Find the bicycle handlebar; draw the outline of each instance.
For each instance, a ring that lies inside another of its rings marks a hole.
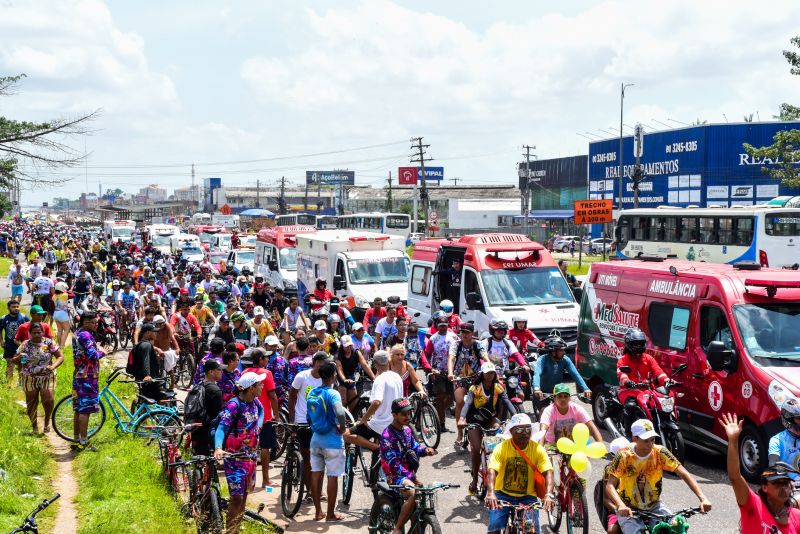
[[[702,511],[699,507],[691,507],[680,511],[669,514],[656,514],[644,511],[632,510],[632,514],[635,518],[637,516],[639,517],[660,520],[667,522],[678,516],[683,516],[685,519]]]
[[[11,531],[11,534],[24,532],[28,532],[30,528],[35,528],[36,525],[35,518],[39,513],[51,505],[51,504],[61,497],[57,492],[54,496],[48,499],[44,499],[25,519],[21,526]]]
[[[196,455],[190,459],[168,464],[169,467],[178,467],[204,463],[214,463],[218,460],[213,456]],[[234,453],[225,453],[224,458],[230,459],[244,457],[254,458],[256,456],[251,452],[238,452]]]
[[[421,492],[432,492],[441,489],[449,489],[458,488],[461,486],[458,484],[442,483],[436,483],[431,485],[425,486],[418,486],[416,485],[412,487],[403,485],[389,485],[390,488],[395,489],[401,490],[414,489]]]

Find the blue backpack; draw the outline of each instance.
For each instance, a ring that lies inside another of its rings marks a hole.
[[[326,400],[329,396],[325,392],[331,389],[330,386],[320,386],[313,389],[309,392],[306,400],[307,404],[307,417],[312,431],[316,434],[325,434],[331,431],[336,425],[335,413],[332,408],[329,410]]]

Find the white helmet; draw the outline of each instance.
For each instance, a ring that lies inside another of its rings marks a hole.
[[[441,301],[440,305],[440,309],[445,315],[448,319],[452,314],[454,309],[454,305],[452,301],[448,299]]]
[[[56,291],[66,292],[68,291],[68,287],[66,283],[64,282],[58,282],[55,286]]]

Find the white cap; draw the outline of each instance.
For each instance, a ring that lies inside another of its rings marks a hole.
[[[153,323],[166,323],[166,322],[165,318],[161,315],[155,315],[153,319]]]
[[[487,362],[482,363],[480,370],[481,373],[484,374],[491,372],[496,372],[496,366],[491,362],[487,361]]]
[[[260,306],[256,306],[253,311],[254,316],[264,316],[265,314],[264,308]]]
[[[354,331],[365,328],[364,327],[363,324],[360,322],[355,322],[352,326],[352,331]]]
[[[277,337],[274,335],[269,335],[265,338],[264,343],[266,345],[279,345],[279,341]]]
[[[354,344],[350,335],[344,335],[340,337],[340,342],[343,347],[354,346]]]
[[[321,320],[317,320],[314,324],[314,329],[317,330],[327,330],[327,327],[325,321]]]
[[[646,419],[639,419],[634,422],[631,426],[631,432],[633,436],[642,439],[647,440],[655,437],[658,435],[654,428],[653,424],[650,420]]]
[[[624,437],[619,437],[610,442],[609,447],[609,451],[613,454],[617,454],[620,450],[631,447],[631,443]]]
[[[532,422],[530,418],[527,414],[523,413],[518,413],[513,415],[509,421],[507,429],[511,429],[518,426],[530,426]]]
[[[252,386],[257,383],[261,382],[266,379],[266,374],[258,374],[254,372],[246,372],[241,375],[241,377],[237,380],[236,385],[241,389],[246,389]]]

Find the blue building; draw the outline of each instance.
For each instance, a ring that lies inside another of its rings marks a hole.
[[[779,195],[799,195],[800,190],[789,188],[762,171],[763,167],[777,163],[772,161],[760,161],[750,157],[742,147],[745,142],[757,147],[771,145],[775,134],[783,130],[800,129],[800,122],[760,122],[748,123],[703,125],[644,134],[641,161],[646,175],[640,186],[639,207],[644,208],[662,205],[681,206],[695,205],[703,207],[762,204]],[[618,138],[590,143],[588,163],[589,199],[613,199],[616,208],[619,198],[619,184],[620,142]],[[622,151],[623,181],[622,209],[633,208],[633,192],[630,177],[635,165],[634,136],[623,137]]]

